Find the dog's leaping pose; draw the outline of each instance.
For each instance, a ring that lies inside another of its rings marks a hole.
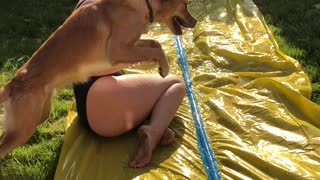
[[[108,72],[112,73],[138,62],[147,61],[159,62],[160,75],[167,76],[169,69],[165,55],[159,43],[153,40],[140,40],[141,34],[148,32],[148,27],[153,20],[160,23],[167,25],[174,34],[182,34],[181,25],[185,27],[194,27],[197,21],[188,13],[186,0],[96,0],[91,4],[85,5],[74,11],[71,15],[43,44],[32,56],[29,61],[19,69],[13,79],[0,89],[0,103],[4,103],[5,113],[5,131],[0,140],[0,158],[19,146],[25,143],[33,135],[36,130],[37,126],[47,119],[50,112],[53,93],[56,88],[74,83],[86,81],[88,77],[95,75],[102,72]]]

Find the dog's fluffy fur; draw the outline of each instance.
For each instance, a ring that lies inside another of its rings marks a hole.
[[[8,82],[0,91],[0,103],[4,103],[5,113],[5,132],[1,137],[0,158],[26,142],[33,135],[36,130],[37,126],[47,119],[50,112],[53,93],[56,88],[78,82],[85,82],[87,78],[102,72],[107,73],[115,72],[137,62],[148,61],[158,62],[161,76],[167,76],[169,69],[165,55],[159,43],[153,40],[140,40],[140,36],[148,31],[149,21],[149,10],[145,0],[96,0],[92,4],[84,5],[73,12],[70,16],[43,44],[32,56],[28,62],[21,67],[11,81]],[[174,34],[182,34],[180,26],[189,27],[194,27],[196,20],[188,13],[186,0],[148,0],[151,6],[155,22],[166,24]]]

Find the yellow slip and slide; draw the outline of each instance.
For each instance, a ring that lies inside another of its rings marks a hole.
[[[198,0],[191,3],[192,14],[196,16],[199,21],[195,29],[186,31],[184,38],[192,80],[210,143],[216,156],[219,169],[223,179],[320,179],[320,107],[309,100],[311,95],[311,85],[307,76],[302,70],[298,62],[282,53],[265,23],[261,14],[251,0]],[[93,180],[118,179],[208,179],[198,149],[194,123],[186,97],[170,127],[176,132],[177,139],[171,146],[158,148],[153,155],[152,163],[145,168],[137,169],[128,168],[127,164],[134,154],[138,144],[138,139],[134,131],[115,138],[105,138],[99,137],[85,130],[78,124],[76,111],[74,107],[70,109],[64,143],[55,176],[56,180],[74,179]],[[173,37],[167,29],[158,25],[154,25],[145,37],[160,41],[168,57],[172,73],[182,76],[178,62]],[[157,73],[157,68],[153,66],[142,65],[132,69],[127,69],[125,73]]]

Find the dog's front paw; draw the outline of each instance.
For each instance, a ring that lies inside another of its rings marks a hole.
[[[158,41],[152,40],[151,47],[156,48],[161,48],[162,50],[162,47],[160,43]]]
[[[169,66],[167,62],[168,61],[162,61],[164,62],[160,64],[159,69],[159,74],[163,77],[167,76],[169,73]]]

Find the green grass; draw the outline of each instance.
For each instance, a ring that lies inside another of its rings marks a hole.
[[[311,99],[318,104],[320,104],[320,38],[320,9],[315,7],[320,5],[320,0],[276,0],[272,1],[268,0],[253,0],[257,5],[264,16],[266,21],[274,35],[275,38],[281,50],[286,54],[296,59],[301,63],[304,70],[309,76],[312,83],[313,90]]]
[[[0,10],[0,87],[11,78],[15,72],[49,36],[64,20],[71,12],[77,0],[40,0],[31,0],[27,1],[23,0],[16,0],[14,1],[5,1],[1,3]],[[54,99],[53,106],[49,119],[38,128],[34,136],[29,140],[27,144],[15,150],[2,160],[0,160],[0,179],[47,179],[53,179],[63,142],[64,129],[64,125],[69,106],[73,99],[73,94],[71,89],[60,89]]]
[[[2,2],[0,8],[0,85],[2,85],[12,77],[16,69],[20,67],[32,54],[64,20],[70,14],[77,0],[15,0]],[[318,0],[276,0],[272,1],[268,0],[254,0],[266,18],[266,20],[274,34],[277,42],[284,53],[299,60],[305,70],[308,74],[313,84],[313,93],[312,100],[320,105],[320,87],[319,83],[320,75],[320,35],[320,11],[313,7]],[[40,126],[35,134],[26,145],[17,149],[0,161],[0,179],[53,179],[54,173],[61,150],[64,132],[64,125],[66,118],[68,108],[73,99],[73,92],[69,89],[63,89],[58,91],[55,97],[51,114],[49,120]]]

